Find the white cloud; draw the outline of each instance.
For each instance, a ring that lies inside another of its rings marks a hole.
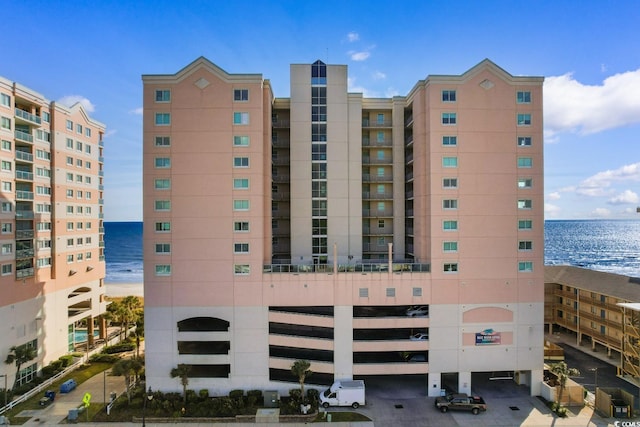
[[[356,85],[356,78],[352,77],[348,77],[347,82],[348,80],[348,91],[354,93],[362,93],[364,97],[371,98],[376,98],[381,96],[377,92],[371,91],[362,86]]]
[[[610,199],[609,199],[608,203],[613,205],[626,204],[638,204],[640,199],[636,193],[630,190],[626,190],[621,193]]]
[[[95,111],[95,106],[86,98],[82,96],[78,95],[69,95],[60,98],[57,102],[67,107],[71,107],[77,103],[80,103],[87,112],[92,113]]]
[[[359,34],[356,32],[350,32],[347,34],[347,38],[349,42],[354,42],[358,40],[359,40]]]
[[[636,123],[640,123],[640,69],[618,74],[606,78],[601,85],[585,85],[574,79],[572,72],[564,75],[547,77],[544,84],[544,104],[545,136],[551,143],[559,132],[572,132],[582,134],[589,134]]]
[[[611,211],[609,209],[603,208],[596,208],[592,213],[593,216],[596,217],[608,217],[611,215]]]
[[[139,107],[129,111],[129,114],[140,115],[144,114],[143,113],[143,107]]]
[[[386,74],[380,71],[376,71],[372,73],[372,79],[375,80],[383,80],[387,78]]]
[[[613,183],[620,182],[640,182],[640,163],[633,163],[635,164],[625,165],[617,169],[600,172],[586,179],[580,183],[576,190],[576,193],[587,196],[606,196],[611,195],[611,190],[608,189]]]
[[[558,191],[550,193],[547,196],[547,200],[559,200],[561,197],[560,192]]]
[[[555,216],[559,213],[561,209],[557,206],[549,203],[545,203],[544,206],[544,211],[546,216],[554,217]]]
[[[347,53],[349,53],[350,57],[353,61],[363,61],[369,58],[370,56],[370,52],[366,51],[357,52],[355,51],[351,51]]]

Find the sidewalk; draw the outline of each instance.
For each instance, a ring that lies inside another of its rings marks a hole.
[[[601,346],[597,345],[597,351],[592,351],[590,343],[578,345],[576,336],[566,332],[555,332],[552,334],[545,333],[545,341],[550,341],[556,344],[561,343],[572,347],[584,353],[586,353],[593,357],[605,362],[613,366],[618,367],[620,363],[620,357],[609,357],[605,348]]]

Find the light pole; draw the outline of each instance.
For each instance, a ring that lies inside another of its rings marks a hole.
[[[153,395],[150,386],[148,390],[145,394],[143,401],[143,408],[142,427],[146,427],[145,418],[147,402],[148,400],[149,402],[153,399]]]

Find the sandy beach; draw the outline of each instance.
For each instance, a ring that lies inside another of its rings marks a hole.
[[[144,295],[143,283],[105,283],[106,291],[106,295],[110,297],[115,297],[136,296],[143,297]]]

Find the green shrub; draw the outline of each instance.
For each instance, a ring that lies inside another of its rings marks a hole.
[[[307,402],[312,405],[311,406],[313,412],[314,411],[318,409],[319,401],[319,396],[320,392],[316,389],[309,388],[306,392],[307,398]]]
[[[199,390],[199,396],[201,399],[205,399],[209,398],[209,391],[206,389],[203,389]]]
[[[96,353],[90,357],[90,361],[92,362],[115,363],[118,359],[119,361],[119,357],[115,355],[102,353]]]
[[[121,343],[111,346],[106,347],[102,350],[106,353],[109,354],[121,353],[122,352],[131,351],[135,349],[135,344],[129,343]]]
[[[60,359],[62,365],[61,366],[65,368],[71,365],[73,358],[73,356],[71,355],[64,355],[59,358],[59,361]]]
[[[248,392],[247,390],[246,403],[247,407],[252,408],[263,405],[264,400],[263,395],[261,390],[249,390]]]
[[[244,395],[244,390],[241,390],[237,389],[235,390],[231,390],[229,393],[229,397],[232,399],[237,400],[241,399]]]
[[[62,360],[55,360],[51,362],[50,365],[54,370],[54,371],[58,371],[63,368],[63,364]]]
[[[56,369],[54,368],[52,364],[49,365],[44,367],[43,367],[41,371],[43,377],[48,378],[52,376],[56,373]]]

